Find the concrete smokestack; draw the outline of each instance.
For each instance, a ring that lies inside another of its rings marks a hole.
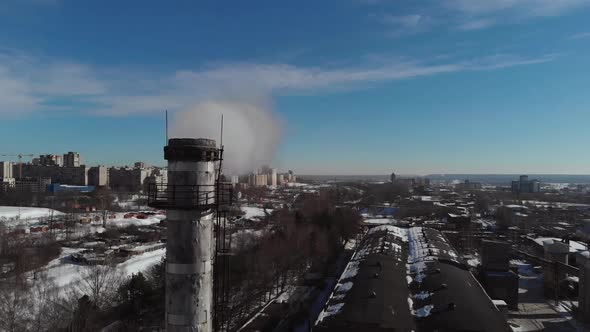
[[[215,252],[214,234],[213,236],[215,199],[215,182],[216,178],[215,163],[219,158],[219,151],[214,140],[206,139],[181,139],[169,139],[168,146],[164,147],[165,157],[168,162],[168,183],[163,198],[167,211],[166,293],[166,327],[168,332],[179,331],[211,331],[213,327],[212,313],[213,307],[213,263]]]

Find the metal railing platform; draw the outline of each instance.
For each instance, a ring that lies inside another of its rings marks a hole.
[[[148,206],[160,209],[206,210],[213,209],[218,209],[219,207],[228,206],[233,203],[233,186],[229,183],[220,183],[213,185],[186,185],[164,184],[157,184],[151,183],[148,188]]]

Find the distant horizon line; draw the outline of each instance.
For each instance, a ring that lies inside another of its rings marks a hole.
[[[463,175],[529,175],[527,176],[536,175],[557,175],[580,176],[590,176],[590,173],[586,174],[566,173],[430,173],[422,175],[418,174],[397,174],[396,172],[396,176],[421,176],[436,175],[440,176]],[[305,176],[390,176],[392,173],[370,174],[322,174],[302,173],[298,175]]]

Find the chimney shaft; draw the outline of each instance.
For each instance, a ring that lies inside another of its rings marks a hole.
[[[164,149],[165,157],[168,161],[168,178],[167,195],[170,203],[167,212],[166,292],[166,327],[168,332],[177,331],[212,331],[213,263],[215,251],[215,244],[213,235],[215,187],[216,174],[215,163],[219,158],[219,151],[214,140],[204,139],[170,139]]]

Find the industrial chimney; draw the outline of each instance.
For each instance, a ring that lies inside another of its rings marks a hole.
[[[214,226],[214,213],[216,209],[216,182],[217,178],[215,162],[220,160],[220,152],[214,140],[178,138],[169,140],[164,150],[165,158],[168,162],[168,181],[166,185],[154,184],[150,187],[149,202],[150,206],[167,209],[166,284],[165,322],[167,331],[211,331],[213,327],[213,262],[215,255]]]

